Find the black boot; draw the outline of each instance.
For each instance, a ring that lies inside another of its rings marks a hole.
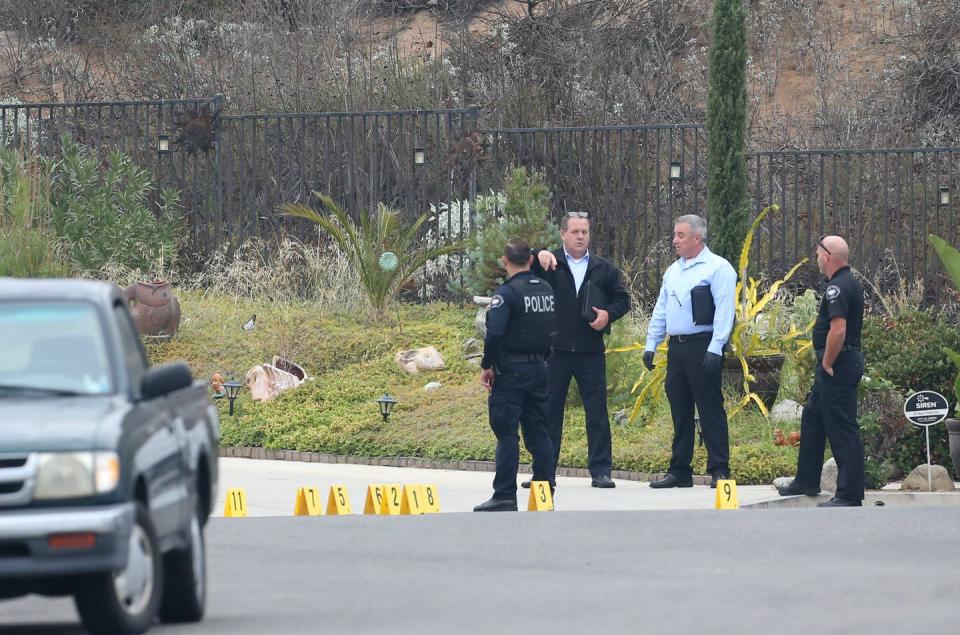
[[[491,498],[491,499],[474,507],[473,512],[515,511],[519,511],[516,500]]]

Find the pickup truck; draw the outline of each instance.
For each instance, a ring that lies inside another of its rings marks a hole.
[[[0,601],[32,593],[53,596],[72,595],[84,626],[95,633],[136,633],[145,631],[158,618],[166,622],[190,622],[202,619],[207,596],[204,530],[215,495],[220,421],[203,382],[195,382],[187,366],[179,363],[151,366],[121,290],[109,283],[75,280],[32,280],[0,278]]]

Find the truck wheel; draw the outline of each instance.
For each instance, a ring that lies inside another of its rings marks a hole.
[[[120,571],[93,576],[76,591],[74,600],[84,626],[93,633],[120,633],[125,634],[142,633],[152,624],[158,610],[163,582],[163,566],[155,530],[149,514],[141,502],[137,502],[134,523],[128,543],[128,554],[126,567]]]
[[[204,615],[207,583],[206,576],[206,556],[203,528],[203,514],[201,498],[197,497],[197,502],[190,526],[189,544],[186,548],[171,551],[164,557],[164,569],[165,573],[163,595],[159,613],[161,621],[171,623],[200,621]]]

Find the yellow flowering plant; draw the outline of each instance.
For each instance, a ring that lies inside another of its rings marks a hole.
[[[744,240],[738,265],[739,280],[736,289],[736,322],[729,341],[731,354],[739,361],[743,375],[743,398],[730,414],[734,414],[753,401],[765,416],[769,413],[760,396],[750,388],[750,383],[756,379],[750,368],[752,359],[780,355],[787,356],[809,354],[812,348],[809,334],[813,325],[813,319],[800,327],[785,313],[782,303],[775,302],[781,288],[808,259],[804,258],[790,269],[784,277],[773,282],[765,292],[761,292],[761,281],[748,276],[749,254],[754,236],[761,223],[768,213],[779,211],[779,205],[773,204],[764,208],[754,220]]]

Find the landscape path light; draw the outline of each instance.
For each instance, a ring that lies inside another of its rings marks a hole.
[[[393,409],[398,402],[392,395],[384,394],[376,400],[378,404],[380,412],[384,422],[388,421],[390,415]]]
[[[240,392],[244,384],[234,380],[224,382],[223,386],[227,393],[227,397],[229,402],[229,414],[231,417],[234,413],[234,403]]]

